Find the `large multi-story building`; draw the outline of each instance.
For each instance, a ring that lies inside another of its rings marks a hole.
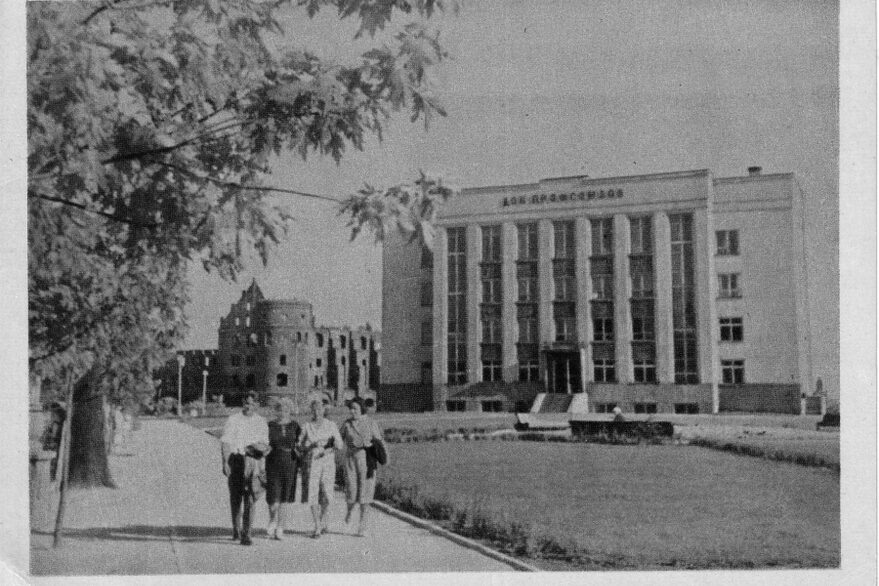
[[[179,352],[185,359],[182,367],[173,359],[162,371],[162,395],[176,396],[178,380],[182,383],[184,402],[201,397],[205,383],[207,398],[221,394],[228,404],[239,404],[246,391],[255,390],[264,404],[269,398],[286,395],[302,397],[314,391],[324,392],[338,403],[348,395],[363,395],[379,385],[381,336],[368,325],[354,328],[316,326],[312,304],[299,299],[267,300],[254,280],[220,322],[218,334],[218,349]],[[178,367],[182,376],[178,379]]]
[[[806,279],[802,193],[793,174],[765,174],[753,166],[746,177],[716,178],[707,170],[595,179],[585,176],[542,179],[539,183],[465,189],[440,208],[432,253],[399,237],[388,237],[383,253],[383,308],[384,360],[379,400],[387,409],[526,410],[537,399],[550,401],[564,394],[577,410],[604,412],[616,406],[635,412],[797,411],[803,395],[811,395],[821,372],[813,372]]]

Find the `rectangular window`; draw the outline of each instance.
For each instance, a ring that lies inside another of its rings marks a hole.
[[[519,381],[526,382],[534,382],[539,381],[539,363],[536,359],[531,361],[523,362],[519,362],[518,375]]]
[[[315,363],[318,368],[322,367],[322,359],[320,358],[316,358],[316,362]]]
[[[555,285],[555,301],[575,301],[576,287],[575,278],[572,276],[564,275],[555,277],[554,281]]]
[[[652,229],[650,217],[634,217],[630,219],[631,247],[631,254],[652,254]]]
[[[675,384],[695,384],[699,382],[696,326],[695,277],[694,247],[691,214],[675,214],[669,216],[671,232],[672,311]]]
[[[482,412],[503,412],[503,402],[499,400],[487,400],[481,402]]]
[[[462,412],[466,411],[466,401],[462,400],[450,400],[446,401],[446,411],[455,412]]]
[[[502,255],[501,236],[501,226],[496,225],[494,226],[486,226],[482,227],[482,260],[486,262],[501,262]]]
[[[632,316],[633,336],[633,341],[650,341],[654,340],[653,318],[645,316]]]
[[[600,218],[591,220],[592,240],[592,248],[591,255],[596,256],[613,255],[613,218]]]
[[[482,303],[498,304],[501,303],[501,282],[500,278],[493,279],[489,278],[487,279],[483,279],[482,284]]]
[[[594,382],[599,383],[616,382],[615,369],[615,361],[611,359],[599,359],[593,361],[594,373]]]
[[[558,221],[553,223],[554,234],[555,254],[554,258],[559,259],[571,259],[575,258],[575,225],[573,221]]]
[[[618,407],[616,403],[596,403],[595,406],[595,413],[602,413],[606,414],[609,413],[613,413],[614,408]]]
[[[518,247],[518,260],[523,261],[537,260],[538,252],[537,223],[529,223],[517,225]]]
[[[601,341],[605,342],[614,340],[614,327],[613,318],[607,317],[598,317],[593,319],[593,341]]]
[[[718,293],[720,298],[737,298],[741,297],[741,292],[739,288],[739,273],[718,274]]]
[[[592,283],[593,287],[592,291],[594,300],[602,300],[613,301],[613,276],[610,274],[592,274]]]
[[[538,343],[537,318],[532,316],[527,317],[521,317],[518,319],[519,333],[519,342],[526,343]]]
[[[632,298],[639,299],[654,298],[654,290],[653,286],[654,280],[652,257],[648,256],[631,257],[630,266],[630,274],[632,289]]]
[[[502,365],[500,360],[485,361],[484,359],[482,373],[484,382],[502,381]]]
[[[500,344],[502,341],[501,321],[499,317],[493,316],[485,316],[482,321],[482,343],[495,343]]]
[[[739,254],[739,234],[738,230],[716,230],[717,251],[717,255],[734,256]]]
[[[535,278],[528,277],[518,278],[517,286],[518,284],[518,302],[533,302],[537,300],[537,282]]]
[[[653,414],[657,413],[657,403],[634,403],[634,412],[637,414]]]
[[[317,347],[322,348],[324,343],[324,337],[322,333],[316,333],[315,337],[316,339]]]
[[[676,403],[674,406],[674,414],[699,414],[699,408],[698,403]]]
[[[421,322],[421,333],[420,340],[422,346],[431,346],[433,341],[433,324],[432,320],[425,320]]]
[[[286,354],[281,354],[279,357],[279,364],[283,366],[287,364],[287,358]]]
[[[433,379],[432,362],[422,362],[421,367],[421,383],[426,385],[428,384],[432,384]]]
[[[724,318],[719,318],[720,328],[720,340],[726,342],[741,342],[743,339],[743,319],[740,317],[726,317]]]
[[[744,384],[745,380],[745,371],[744,360],[721,360],[722,382],[724,384]]]
[[[433,269],[433,254],[431,250],[425,246],[422,246],[421,260],[420,265],[422,269]]]
[[[467,324],[466,292],[467,288],[466,267],[466,256],[467,246],[465,228],[448,228],[448,326],[447,385],[459,385],[467,383],[467,346],[466,342]]]
[[[640,360],[636,360],[634,363],[634,381],[642,383],[656,383],[656,369],[655,365],[652,361]]]
[[[575,318],[572,316],[555,317],[556,334],[555,339],[556,341],[567,342],[576,340],[576,327]]]
[[[422,307],[433,306],[433,284],[430,282],[425,282],[421,284],[420,295],[420,304]]]

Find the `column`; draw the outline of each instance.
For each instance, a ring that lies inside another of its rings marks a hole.
[[[480,343],[481,339],[481,317],[480,313],[481,291],[481,277],[480,264],[482,257],[482,240],[481,227],[476,224],[469,224],[466,228],[466,256],[467,290],[466,306],[467,310],[467,352],[468,384],[481,382],[482,376]]]
[[[629,256],[631,247],[630,228],[628,217],[623,214],[616,214],[613,218],[614,248],[614,313],[616,375],[618,383],[631,383],[633,379],[632,356],[632,331],[630,306],[631,288],[631,281],[629,277]]]
[[[551,220],[541,219],[538,223],[538,284],[539,298],[538,315],[539,339],[541,343],[551,342],[555,340],[555,328],[553,314],[554,285],[552,259],[554,252],[554,237]]]
[[[671,237],[669,217],[665,212],[658,212],[652,215],[655,306],[655,337],[657,379],[658,383],[674,383],[675,378],[674,367],[674,355],[672,289],[671,248]]]
[[[708,207],[694,210],[693,219],[696,299],[698,364],[700,383],[711,385],[712,399],[712,413],[719,412],[719,395],[717,371],[719,364],[717,341],[719,334],[715,300],[716,296],[717,280],[714,264],[714,255],[713,240],[714,236],[713,221]]]
[[[517,291],[516,273],[517,243],[517,230],[515,224],[511,222],[507,222],[502,225],[501,241],[502,245],[502,340],[503,382],[514,382],[518,380],[518,361],[516,344],[518,339],[518,325],[516,309]]]
[[[448,245],[446,229],[442,227],[436,227],[433,249],[433,335],[432,344],[433,393],[434,409],[439,410],[445,410],[447,389],[448,372],[447,367],[448,343]]]
[[[592,382],[593,376],[591,344],[592,336],[591,306],[592,288],[590,260],[591,250],[591,223],[588,217],[579,217],[575,221],[576,259],[575,271],[577,287],[576,306],[576,317],[577,339],[581,346],[581,377],[582,387],[585,392],[587,382]]]

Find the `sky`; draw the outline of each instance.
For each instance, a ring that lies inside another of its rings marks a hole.
[[[547,177],[583,174],[600,177],[707,168],[717,177],[745,175],[747,166],[762,165],[764,173],[795,173],[805,194],[813,333],[820,336],[818,351],[825,360],[838,361],[838,58],[837,5],[832,2],[803,0],[746,1],[580,1],[529,2],[485,0],[465,3],[457,16],[445,15],[434,22],[453,59],[437,71],[437,82],[448,117],[435,119],[426,132],[422,123],[410,124],[405,114],[395,117],[383,142],[368,144],[364,152],[350,152],[338,166],[331,159],[284,157],[275,162],[272,185],[340,197],[356,191],[363,183],[386,186],[414,179],[419,168],[438,174],[459,187],[534,182]],[[186,308],[191,326],[186,348],[216,348],[218,321],[254,277],[268,298],[300,297],[312,301],[318,323],[329,325],[381,323],[381,250],[368,235],[350,243],[348,228],[331,203],[285,196],[282,200],[297,217],[291,237],[278,248],[265,268],[252,260],[237,283],[226,283],[198,268],[191,270],[193,302]],[[353,41],[353,23],[340,22],[327,11],[310,22],[302,11],[292,11],[284,21],[290,42],[330,59],[352,60],[368,43]]]

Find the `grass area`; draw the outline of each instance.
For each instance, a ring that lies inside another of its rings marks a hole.
[[[839,475],[827,470],[788,465],[685,446],[617,446],[582,444],[515,442],[444,442],[393,445],[390,464],[381,471],[384,486],[409,487],[434,511],[433,518],[447,516],[446,525],[476,537],[515,538],[512,549],[533,556],[548,569],[681,567],[686,568],[832,567],[840,565]]]

